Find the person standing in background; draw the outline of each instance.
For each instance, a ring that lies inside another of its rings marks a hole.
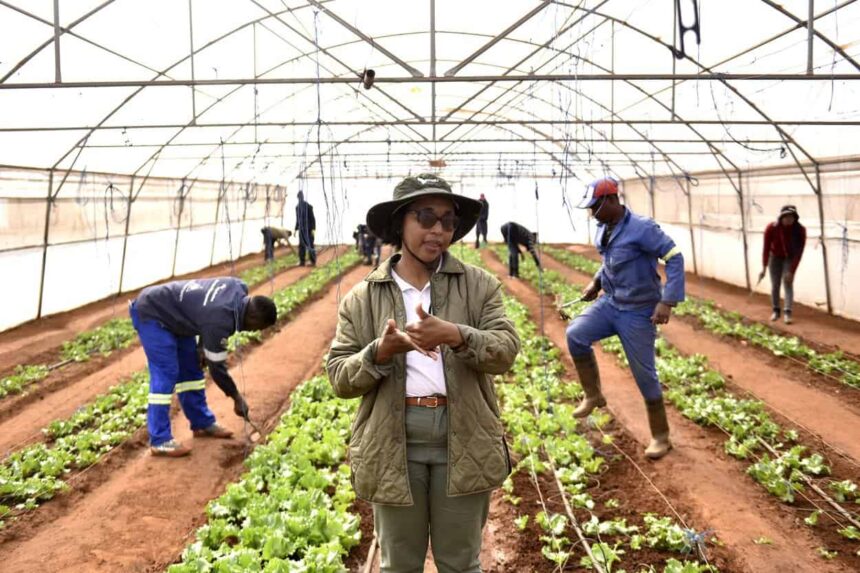
[[[314,246],[316,223],[312,205],[308,203],[304,200],[304,193],[300,190],[297,195],[298,199],[298,203],[296,207],[296,224],[295,229],[299,236],[299,265],[304,267],[306,256],[309,256],[311,266],[316,266],[316,254]]]
[[[475,249],[480,248],[481,244],[480,241],[480,237],[483,236],[483,242],[485,246],[487,243],[488,224],[489,208],[489,204],[482,192],[479,199],[481,207],[476,227],[476,238]]]
[[[771,284],[772,312],[771,321],[777,321],[780,317],[780,286],[784,283],[785,289],[784,322],[788,324],[792,324],[792,311],[794,294],[793,289],[793,280],[804,250],[806,241],[806,229],[799,221],[799,216],[795,205],[785,205],[781,209],[777,220],[768,224],[765,230],[762,260],[764,265],[758,279],[761,281],[769,269]]]

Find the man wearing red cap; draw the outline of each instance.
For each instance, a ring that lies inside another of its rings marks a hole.
[[[579,207],[589,209],[598,223],[594,241],[603,259],[603,264],[583,293],[583,300],[593,301],[603,289],[604,295],[571,322],[567,330],[568,346],[586,396],[573,414],[577,417],[587,417],[594,408],[606,405],[601,389],[598,366],[591,346],[595,342],[614,335],[619,336],[635,380],[646,403],[652,439],[645,452],[647,457],[657,459],[667,454],[671,447],[668,423],[655,364],[655,344],[658,324],[668,323],[673,305],[684,300],[685,275],[683,257],[672,239],[666,235],[652,219],[637,215],[621,204],[618,195],[618,182],[606,177],[590,184]],[[658,259],[665,261],[667,280],[664,288],[657,270]]]

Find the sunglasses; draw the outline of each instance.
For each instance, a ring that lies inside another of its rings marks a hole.
[[[437,215],[432,208],[425,208],[418,210],[409,210],[408,213],[414,213],[418,222],[423,229],[431,229],[435,226],[437,222],[441,222],[442,229],[447,232],[453,231],[459,224],[459,217],[451,212],[447,213],[441,217]]]

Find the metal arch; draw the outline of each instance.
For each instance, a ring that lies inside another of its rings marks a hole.
[[[775,125],[775,123],[773,122],[770,123]],[[799,147],[799,146],[797,147],[801,149],[803,149]],[[766,117],[765,115],[764,117]]]
[[[651,142],[649,138],[642,133],[631,123],[625,123],[628,127],[643,138],[643,141],[648,142],[657,152],[661,154],[669,165],[675,165],[682,173],[686,173],[686,170],[669,158],[667,154],[660,149],[660,147]],[[585,98],[606,111],[609,111],[611,116],[615,117],[623,121],[620,115],[600,102],[576,89],[570,87],[563,83],[560,83],[561,86],[573,92],[579,96]],[[714,145],[693,127],[687,124],[688,128],[717,155],[724,157],[727,162],[734,167],[734,163],[723,154],[723,152]],[[505,91],[476,112],[469,116],[469,120],[473,118],[478,114],[481,113],[507,93],[511,91],[516,92],[515,86],[505,87]],[[589,59],[570,54],[570,57],[579,59],[600,69],[605,69],[603,67]],[[540,97],[535,98],[558,111],[564,111],[551,103],[547,102]],[[641,87],[632,82],[624,82],[630,84],[633,88],[645,92]],[[521,96],[537,97],[531,94],[527,94],[519,91]],[[454,128],[443,137],[447,137],[458,128]],[[655,98],[658,104],[666,108],[664,103]],[[506,105],[510,105],[511,101],[506,104],[501,104],[500,110]],[[467,131],[467,133],[478,128],[474,127]],[[474,100],[476,96],[472,96],[469,100]],[[721,163],[717,160],[718,165],[722,168]],[[447,150],[451,145],[442,150]],[[602,137],[606,137],[604,133]],[[620,150],[618,146],[615,147]],[[550,62],[546,62],[544,65]]]
[[[352,69],[351,68],[343,62],[331,55],[328,50],[330,50],[333,48],[331,46],[327,48],[323,48],[318,46],[314,41],[307,38],[296,30],[284,22],[279,19],[281,18],[275,18],[279,21],[283,23],[289,27],[289,29],[307,41],[308,41],[315,45],[318,49],[322,51],[327,55],[336,61],[341,65],[348,70]],[[284,62],[280,63],[275,66],[271,67],[269,71],[276,69],[281,66],[290,61],[296,60],[310,55],[310,54],[315,52],[308,51],[303,54],[302,54]],[[156,158],[161,151],[162,150],[169,144],[172,139],[176,137],[184,130],[180,130],[180,132],[175,135],[163,146],[141,166],[141,168],[146,165],[149,161],[151,161]],[[223,99],[224,99],[233,93],[238,90],[234,90],[234,91],[227,94],[225,96],[214,103],[213,102],[213,106]],[[210,154],[207,158],[204,158],[198,166],[203,163],[208,159],[208,157],[211,157],[211,152]],[[661,153],[665,158],[665,154],[660,151],[658,147],[654,145],[655,149],[658,149]],[[234,130],[234,134],[241,130],[240,126],[235,132]],[[399,35],[410,35],[413,33],[408,33],[406,34],[396,34]],[[218,148],[217,144],[216,146],[213,147],[213,152],[214,154],[214,150]],[[417,32],[414,34],[422,34],[426,32],[424,32]],[[246,157],[249,157],[254,154],[250,154]],[[681,169],[680,166],[675,165],[680,169]],[[620,148],[616,146],[616,148],[620,150]],[[639,133],[638,131],[634,129],[637,133]],[[570,55],[572,58],[572,54],[567,54]],[[253,2],[258,5],[257,2]],[[269,72],[267,71],[268,72],[264,72],[264,74]],[[350,44],[354,42],[349,42]],[[340,45],[336,46],[339,47]],[[188,126],[191,127],[191,125]],[[434,124],[435,126],[435,121]],[[428,152],[429,154],[429,149]]]
[[[860,63],[845,52],[845,50],[835,43],[829,37],[815,29],[813,24],[810,28],[811,33],[818,37],[860,72]],[[809,23],[809,19],[803,20],[777,3],[770,0],[759,0],[763,3],[792,20],[801,28],[805,24]],[[819,19],[813,16],[812,21]]]
[[[816,163],[815,159],[801,146],[799,145],[793,137],[780,127],[780,124],[772,119],[754,103],[737,89],[737,88],[724,79],[722,82],[756,113],[764,119],[777,130],[786,143],[796,146],[811,162]],[[625,21],[615,17],[595,11],[589,11],[594,14],[616,22],[618,24],[635,32],[652,41],[669,49],[673,48],[659,38]],[[709,67],[702,64],[687,53],[684,58],[697,66],[697,68],[710,74],[714,74],[725,77],[725,74],[716,73]],[[568,4],[559,0],[554,0],[558,4],[567,6],[576,10],[582,10],[582,9]],[[795,156],[795,161],[798,162]]]
[[[55,35],[52,33],[46,41],[33,51],[13,66],[7,74],[0,79],[0,85],[8,79],[34,57],[44,49],[50,45],[55,41]],[[94,8],[66,26],[59,28],[59,35],[67,33],[84,40],[83,37],[71,32],[72,29],[114,2],[116,0],[106,0],[102,4]],[[0,0],[0,5],[36,20],[44,24],[53,26],[53,24],[17,6],[11,4],[5,1]],[[103,49],[105,49],[101,46],[97,46]]]
[[[711,66],[716,68],[763,47],[783,37],[802,27],[798,25],[789,28],[766,39],[752,46],[747,47],[737,53],[727,57]],[[834,13],[856,2],[858,0],[847,0],[813,16],[814,21]],[[670,86],[654,92],[650,92],[650,96],[655,96],[673,88]],[[647,97],[632,104],[621,111],[634,107],[643,101],[647,101]],[[679,85],[689,80],[679,80],[674,86]]]
[[[423,73],[410,65],[382,46],[375,43],[373,39],[362,32],[362,31],[351,25],[335,13],[327,8],[319,2],[315,0],[305,0],[310,4],[314,6],[326,14],[351,32],[395,62],[414,77],[424,77]]]
[[[328,49],[321,46],[313,39],[309,38],[284,21],[280,17],[284,12],[274,13],[270,10],[255,0],[251,0],[254,4],[266,13],[270,17],[281,23],[298,36],[308,42],[315,46],[315,50],[311,51],[303,52],[293,45],[287,40],[272,30],[268,30],[278,38],[286,43],[292,48],[300,52],[299,55],[288,59],[272,67],[260,74],[261,76],[292,61],[296,61],[302,58],[309,57],[314,53],[321,52],[325,54],[347,70],[354,73],[355,71],[344,62],[329,53]],[[196,126],[196,115],[185,127],[181,128],[137,169],[134,173],[138,172],[150,162],[157,162],[159,156],[162,150],[166,147],[187,128]],[[203,113],[204,113],[240,90],[240,86],[214,101]],[[252,121],[238,126],[237,128],[228,138],[233,136],[244,128],[256,122],[257,117],[254,117]],[[213,148],[212,152],[206,157],[202,159],[195,169],[207,161],[211,156],[220,146],[216,144]],[[353,92],[362,95],[378,106],[380,105],[369,97],[354,88]],[[278,105],[287,99],[297,94],[302,90],[297,90],[276,104]],[[412,110],[400,104],[404,109],[415,117],[419,117]],[[397,119],[397,116],[383,108],[388,114]],[[322,66],[328,73],[334,73],[329,68]],[[148,178],[148,175],[141,183],[140,190]],[[386,92],[386,97],[393,99]],[[420,142],[416,141],[416,144],[420,146]],[[373,112],[369,108],[364,107],[369,111]],[[191,176],[188,173],[186,177]],[[195,50],[192,55],[197,52]]]
[[[551,4],[551,0],[542,0],[540,4],[535,7],[515,22],[490,40],[464,59],[443,74],[447,77],[453,77],[462,69],[506,37],[512,32],[521,26]]]
[[[600,136],[607,142],[611,144],[623,155],[627,158],[634,170],[634,172],[642,181],[643,177],[639,172],[641,168],[638,161],[631,156],[614,141],[611,140],[607,135],[596,128],[592,125],[588,125],[589,128]],[[683,172],[686,171],[678,165],[665,154],[661,152],[664,157],[664,161],[670,166],[670,171],[673,163]],[[546,135],[541,132],[527,123],[525,123],[521,126],[541,135]],[[503,126],[495,126],[517,136],[522,137],[514,131]],[[659,150],[652,142],[646,139],[638,141],[646,142]],[[597,161],[605,167],[605,162],[601,159],[599,159],[600,154],[596,154],[598,157]],[[538,99],[551,107],[555,107],[554,105],[539,98]],[[551,152],[540,149],[558,161]],[[496,116],[499,112],[489,112],[488,115]],[[564,165],[569,174],[574,174],[568,168]],[[516,107],[512,107],[518,111],[526,111]],[[642,169],[644,173],[648,170]],[[614,175],[614,170],[610,170]],[[468,142],[467,140],[462,143]],[[566,149],[564,153],[567,153]],[[578,155],[575,152],[574,155]],[[597,105],[602,105],[598,103]]]
[[[88,138],[138,94],[145,88],[140,87],[124,99],[94,127],[88,130],[86,134],[71,148],[59,159],[52,165],[52,170],[57,169],[60,163],[77,147],[86,142]],[[250,21],[243,24],[208,42],[168,67],[156,76],[156,78],[168,72],[194,55],[241,30],[256,23],[269,19],[270,15],[259,19]],[[57,195],[71,172],[71,167],[66,172],[62,179],[54,195]],[[309,5],[305,4],[294,8],[287,8],[279,13],[286,13],[310,7]]]

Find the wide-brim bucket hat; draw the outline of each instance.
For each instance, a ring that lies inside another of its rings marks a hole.
[[[393,226],[396,212],[418,199],[430,196],[438,196],[451,200],[454,204],[459,223],[453,234],[452,242],[456,242],[469,233],[476,223],[480,215],[481,205],[479,201],[460,195],[454,194],[449,183],[444,179],[434,174],[425,173],[420,175],[407,177],[395,187],[392,200],[377,204],[370,208],[367,214],[366,221],[367,225],[373,233],[387,243],[393,243],[396,238]]]

